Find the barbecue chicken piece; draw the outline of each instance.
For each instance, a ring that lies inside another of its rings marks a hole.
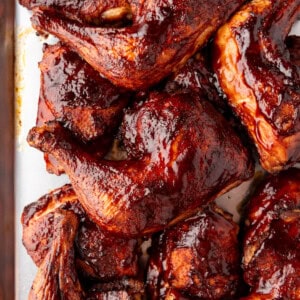
[[[289,32],[292,25],[300,15],[300,0],[281,1],[261,0],[254,0],[247,4],[227,23],[218,31],[215,41],[216,48],[215,59],[215,70],[218,76],[220,84],[235,112],[247,128],[257,148],[262,166],[269,172],[276,172],[293,165],[300,160],[300,69],[290,61],[290,55],[285,43],[285,38]]]
[[[77,261],[78,269],[85,277],[97,279],[103,281],[113,280],[124,277],[138,277],[138,256],[140,253],[138,248],[139,244],[136,239],[126,239],[113,235],[101,229],[94,223],[90,221],[86,221],[81,226],[76,239],[76,248],[78,255]]]
[[[37,126],[51,120],[56,120],[60,122],[74,134],[79,142],[83,143],[87,151],[101,158],[106,154],[112,143],[113,135],[119,124],[122,118],[124,108],[129,101],[130,95],[127,91],[117,88],[104,78],[74,52],[66,46],[59,43],[55,45],[44,45],[44,51],[43,58],[39,65],[41,73],[41,83],[37,122]],[[48,171],[58,174],[62,172],[57,162],[46,154],[45,157]]]
[[[118,161],[96,160],[71,140],[65,130],[56,122],[31,129],[27,139],[30,145],[54,156],[67,174],[80,201],[94,222],[108,230],[129,236],[137,236],[151,233],[162,229],[168,225],[186,217],[217,196],[252,176],[253,172],[253,164],[248,152],[243,146],[240,140],[224,119],[210,104],[193,94],[186,93],[171,95],[164,93],[151,93],[148,100],[138,104],[125,114],[122,126],[123,143],[128,155],[128,160]]]
[[[196,51],[200,46],[204,45],[217,28],[226,21],[231,14],[242,4],[243,0],[226,0],[221,2],[217,0],[209,1],[190,0],[186,1],[176,0],[172,1],[156,0],[143,0],[138,3],[134,1],[130,4],[134,5],[133,25],[123,28],[98,28],[91,26],[85,26],[51,12],[45,11],[36,11],[31,20],[33,26],[37,31],[51,33],[70,46],[93,67],[116,85],[136,90],[141,89],[146,89],[182,66]]]
[[[153,300],[160,299],[233,299],[236,293],[240,279],[240,259],[238,241],[237,237],[238,231],[238,225],[233,222],[231,216],[227,214],[219,208],[215,207],[211,207],[165,231],[154,239],[150,256],[147,280],[148,286],[148,293]]]
[[[53,249],[55,241],[55,235],[58,230],[53,222],[55,214],[58,209],[65,211],[74,213],[77,217],[79,221],[78,230],[75,232],[76,236],[74,244],[76,256],[76,267],[79,273],[87,278],[92,278],[100,280],[114,280],[124,277],[135,277],[138,273],[138,241],[133,239],[126,240],[112,235],[106,232],[98,226],[90,221],[77,198],[72,187],[68,184],[43,196],[37,201],[32,203],[25,207],[22,215],[23,235],[23,243],[27,251],[37,266],[41,266],[46,257]]]
[[[51,11],[55,12],[57,14],[61,14],[71,19],[78,21],[82,23],[99,24],[99,25],[104,23],[121,20],[125,18],[131,19],[132,15],[131,8],[126,0],[78,0],[74,1],[60,0],[19,0],[20,4],[30,10],[38,9],[42,10]]]
[[[146,299],[143,297],[144,293],[144,284],[140,281],[129,279],[123,279],[125,280],[101,284],[96,284],[88,291],[86,300],[139,300]]]
[[[113,143],[114,135],[110,134],[105,134],[100,136],[94,140],[86,142],[79,138],[79,135],[75,136],[73,132],[69,131],[70,134],[75,141],[79,144],[89,153],[100,159],[107,155]],[[48,106],[46,104],[43,98],[40,97],[38,105],[38,111],[36,124],[39,126],[49,121],[54,121],[55,118]],[[45,153],[44,158],[46,165],[46,170],[50,173],[57,174],[55,175],[60,175],[65,172],[54,157]],[[63,124],[64,126],[69,125],[67,124]]]
[[[81,286],[76,273],[74,261],[74,251],[73,246],[78,224],[77,216],[73,212],[58,209],[53,212],[53,218],[52,220],[55,230],[51,247],[45,257],[40,264],[39,269],[30,291],[28,299],[33,300],[69,299],[76,300],[80,300],[84,299],[84,292]]]
[[[287,299],[291,300],[300,299],[300,188],[300,169],[291,169],[282,173],[275,177],[269,177],[261,184],[248,204],[246,216],[246,221],[244,243],[244,254],[243,265],[245,282],[251,286],[251,294],[243,299]]]
[[[184,66],[170,77],[165,86],[164,90],[170,93],[175,92],[186,89],[194,92],[206,98],[218,109],[224,110],[226,105],[224,99],[225,96],[219,87],[216,75],[212,69],[209,56],[206,52],[210,52],[210,47],[205,47],[202,51],[197,53],[193,57],[188,60]]]
[[[108,80],[104,78],[74,52],[67,47],[59,43],[55,45],[45,45],[43,58],[39,65],[41,73],[41,80],[40,101],[44,102],[50,110],[56,120],[60,121],[83,141],[87,142],[95,139],[105,134],[111,134],[119,124],[122,117],[122,111],[129,101],[129,93],[111,84]]]

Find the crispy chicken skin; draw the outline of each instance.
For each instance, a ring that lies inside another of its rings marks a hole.
[[[290,55],[285,43],[285,39],[289,32],[292,25],[300,15],[300,0],[281,1],[261,0],[252,0],[237,13],[218,31],[215,41],[215,69],[221,86],[228,98],[230,104],[247,129],[257,148],[262,166],[269,172],[276,172],[294,165],[300,158],[300,74],[299,67],[291,62]]]
[[[246,221],[244,241],[244,256],[243,260],[244,276],[245,282],[251,286],[251,292],[248,297],[242,298],[247,300],[262,299],[282,299],[291,300],[300,299],[300,188],[300,169],[291,169],[281,173],[277,176],[270,176],[262,182],[248,204],[246,212]]]
[[[147,101],[138,104],[125,114],[122,126],[123,143],[129,159],[121,161],[96,160],[73,142],[58,123],[52,123],[31,129],[28,136],[28,141],[30,145],[54,156],[63,167],[70,180],[79,199],[93,221],[108,230],[131,236],[148,234],[162,229],[169,224],[186,217],[218,195],[247,179],[253,175],[253,165],[249,154],[235,133],[223,118],[209,103],[195,95],[186,93],[171,95],[164,93],[152,93]]]
[[[79,223],[74,242],[76,257],[76,267],[82,278],[82,276],[99,280],[115,280],[126,276],[133,277],[137,275],[138,271],[138,241],[133,239],[124,239],[111,235],[89,220],[86,214],[76,196],[73,189],[70,185],[66,185],[43,196],[38,200],[25,207],[22,215],[23,235],[23,243],[27,251],[37,266],[41,266],[45,258],[54,246],[54,240],[57,229],[53,220],[57,209],[73,212],[77,216]]]
[[[133,0],[131,4],[134,8],[133,25],[123,28],[102,28],[82,25],[76,22],[60,16],[50,11],[36,11],[31,19],[33,27],[38,31],[53,34],[72,48],[93,67],[116,85],[136,90],[148,88],[182,66],[195,53],[198,48],[206,43],[208,39],[216,30],[242,4],[243,0],[218,0],[208,1],[190,0],[186,1],[178,0],[145,0],[137,2]]]
[[[154,239],[150,253],[150,258],[147,279],[149,299],[206,299],[233,299],[236,293],[240,279],[240,258],[238,241],[237,237],[238,233],[238,225],[232,221],[232,217],[216,207],[211,207],[206,209],[202,212],[166,230]]]
[[[130,6],[126,0],[74,0],[70,1],[66,0],[19,0],[20,4],[30,10],[38,9],[43,10],[52,11],[56,13],[62,14],[68,18],[78,21],[82,23],[101,24],[111,21],[121,20],[124,18],[130,18],[132,13]]]
[[[76,216],[73,212],[58,209],[54,211],[52,222],[55,229],[53,237],[52,245],[47,254],[40,264],[38,272],[31,288],[28,299],[31,300],[48,300],[65,299],[80,300],[84,299],[84,292],[78,279],[77,274],[75,269],[73,245],[78,225],[78,221]]]
[[[37,120],[37,125],[41,125],[48,121],[53,120],[59,121],[64,127],[68,128],[78,141],[81,144],[85,147],[86,151],[101,158],[107,153],[112,143],[115,132],[122,119],[123,111],[129,100],[131,94],[126,91],[116,87],[103,77],[75,53],[66,46],[59,43],[54,45],[44,45],[42,61],[39,64],[41,75],[41,82]],[[47,154],[45,154],[45,158],[47,169],[50,173],[61,174],[63,171],[55,159]]]

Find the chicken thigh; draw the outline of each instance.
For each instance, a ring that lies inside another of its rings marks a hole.
[[[276,172],[294,165],[300,160],[300,70],[294,56],[298,52],[292,49],[292,59],[285,43],[285,39],[294,23],[300,15],[300,0],[281,1],[259,0],[252,0],[237,13],[218,31],[215,41],[215,69],[221,86],[227,96],[230,105],[246,127],[255,144],[259,154],[261,165],[269,172]]]
[[[241,274],[240,265],[240,257],[238,239],[238,225],[233,222],[231,216],[227,214],[218,207],[213,206],[165,231],[154,239],[151,252],[147,278],[149,298],[154,300],[189,299],[233,299],[237,292]]]
[[[245,281],[251,288],[251,292],[249,296],[244,298],[245,300],[264,299],[274,300],[279,299],[293,300],[300,299],[300,188],[300,169],[291,169],[281,173],[276,176],[270,176],[262,182],[255,193],[251,198],[246,211],[245,231],[244,240],[244,256],[243,260],[244,276]]]

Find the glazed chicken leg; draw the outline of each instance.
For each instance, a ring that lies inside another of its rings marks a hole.
[[[131,18],[131,8],[129,4],[126,0],[77,0],[73,1],[63,0],[19,0],[20,4],[31,10],[38,9],[50,11],[54,11],[56,13],[61,14],[71,19],[76,20],[83,23],[100,24],[107,21],[113,21],[124,18],[124,17]]]
[[[62,125],[70,130],[78,142],[85,147],[86,151],[102,159],[108,151],[112,144],[115,132],[121,121],[123,114],[123,110],[129,101],[130,95],[128,92],[116,87],[103,77],[74,52],[70,50],[67,46],[58,43],[54,45],[44,45],[42,61],[39,64],[41,75],[41,81],[37,120],[37,125],[41,125],[48,121],[53,120],[59,121]],[[47,169],[50,173],[54,173],[58,175],[63,171],[57,162],[51,155],[45,154],[45,158]]]
[[[219,194],[252,176],[253,172],[252,161],[247,150],[243,146],[234,132],[219,113],[208,103],[192,94],[180,94],[170,95],[163,93],[152,93],[147,101],[136,105],[134,109],[126,113],[122,126],[123,141],[128,155],[128,160],[118,161],[95,160],[92,156],[85,152],[69,138],[65,131],[58,123],[54,123],[34,128],[29,132],[28,139],[29,144],[55,157],[68,175],[75,191],[84,207],[94,221],[108,230],[132,236],[142,235],[156,231],[187,216]]]
[[[190,0],[186,1],[176,0],[172,1],[158,0],[143,0],[136,5],[133,25],[125,28],[98,28],[85,26],[67,19],[49,11],[36,11],[32,18],[32,24],[36,30],[53,34],[72,48],[93,67],[116,85],[134,89],[145,89],[158,82],[166,76],[180,67],[192,56],[199,47],[203,45],[217,28],[226,21],[229,16],[242,4],[243,0],[228,0],[222,1],[218,0],[208,1]]]
[[[123,111],[129,101],[130,95],[126,90],[118,88],[104,78],[73,51],[66,46],[60,43],[53,45],[44,45],[43,54],[43,58],[39,65],[41,73],[41,83],[39,99],[40,105],[45,106],[49,109],[54,119],[62,123],[64,127],[70,129],[78,139],[86,143],[94,140],[105,135],[111,135],[119,125],[122,119]],[[39,112],[37,123],[41,124],[47,121],[52,120],[41,116],[43,112]]]

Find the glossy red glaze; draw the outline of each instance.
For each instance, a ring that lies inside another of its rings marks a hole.
[[[131,236],[142,235],[157,231],[178,220],[183,218],[192,213],[224,191],[249,178],[253,175],[253,165],[249,154],[235,133],[219,113],[207,102],[192,94],[184,94],[169,95],[165,93],[152,93],[146,102],[137,104],[133,109],[125,114],[121,130],[125,149],[128,154],[128,160],[118,161],[95,160],[92,156],[85,152],[66,135],[65,131],[56,123],[49,124],[42,127],[33,128],[29,134],[28,141],[31,145],[54,156],[65,169],[81,202],[93,220],[100,225],[112,231]]]
[[[205,1],[193,0],[184,1],[180,0],[169,0],[165,1],[159,0],[145,0],[137,2],[132,0],[130,4],[133,8],[133,25],[125,28],[98,28],[90,26],[83,26],[50,12],[35,12],[31,20],[33,25],[36,30],[53,34],[76,51],[93,67],[116,85],[123,86],[134,90],[145,89],[161,80],[184,64],[197,50],[200,46],[204,45],[219,26],[242,4],[243,0],[228,0],[224,1],[214,0],[209,2]]]
[[[41,266],[45,258],[51,250],[53,246],[53,242],[57,229],[54,223],[54,217],[57,209],[73,213],[78,218],[79,222],[78,229],[75,234],[75,257],[77,269],[81,276],[99,280],[114,280],[128,276],[136,276],[138,272],[138,241],[133,239],[123,239],[112,235],[90,221],[77,198],[74,191],[70,185],[66,185],[51,192],[25,207],[22,215],[23,235],[23,243],[27,251],[37,266]]]
[[[232,299],[235,297],[240,279],[240,256],[237,236],[238,232],[238,226],[233,222],[229,216],[224,216],[224,212],[219,209],[206,209],[205,211],[178,224],[171,228],[166,230],[154,240],[150,254],[150,259],[147,279],[148,289],[148,293],[151,299]]]
[[[80,22],[86,24],[95,24],[102,25],[110,21],[120,20],[131,17],[131,10],[129,5],[126,0],[75,0],[71,1],[63,0],[19,0],[20,4],[29,9],[30,10],[40,9],[41,10],[52,11],[57,14],[61,14],[69,18]],[[107,11],[111,9],[111,13],[108,16]]]
[[[185,65],[181,68],[169,78],[164,89],[165,91],[170,93],[175,92],[179,90],[185,90],[192,91],[206,98],[218,109],[224,110],[226,105],[224,100],[225,96],[219,86],[216,74],[214,72],[211,65],[211,58],[209,57],[209,53],[211,50],[211,45],[206,47],[200,52],[199,52],[187,61]]]
[[[39,65],[41,72],[41,84],[38,109],[37,121],[37,125],[41,125],[49,121],[54,120],[58,121],[70,130],[70,134],[74,135],[79,144],[88,152],[100,158],[103,158],[111,146],[117,128],[122,119],[123,111],[129,100],[130,94],[124,90],[117,88],[104,78],[76,54],[66,46],[59,43],[55,45],[44,45],[44,51],[43,58]],[[58,175],[64,172],[55,158],[51,155],[45,154],[46,165],[48,172],[53,173]]]
[[[244,278],[251,288],[251,293],[248,299],[255,299],[260,296],[264,299],[299,299],[300,295],[300,212],[300,169],[291,169],[281,173],[277,176],[269,177],[264,181],[260,185],[248,204],[246,216],[246,224],[244,242]]]
[[[76,239],[77,261],[81,274],[96,279],[104,281],[115,280],[124,277],[136,277],[138,274],[138,241],[135,239],[123,239],[113,235],[102,229],[94,223],[90,221],[86,221],[81,224]]]
[[[39,65],[41,73],[40,106],[47,106],[56,120],[61,122],[77,136],[81,140],[85,142],[93,140],[105,134],[112,134],[120,122],[122,117],[122,110],[128,103],[130,94],[124,90],[117,88],[104,78],[74,52],[67,47],[61,44],[54,45],[44,45],[44,51],[43,58]],[[37,123],[42,123],[39,119]]]
[[[260,0],[258,1],[251,1],[247,4],[226,24],[220,30],[216,37],[215,60],[215,69],[221,86],[228,98],[229,103],[247,128],[257,147],[262,165],[268,172],[275,172],[293,165],[300,159],[300,116],[299,112],[300,98],[300,67],[292,63],[290,54],[285,43],[286,38],[293,24],[300,15],[300,0],[278,1]]]

